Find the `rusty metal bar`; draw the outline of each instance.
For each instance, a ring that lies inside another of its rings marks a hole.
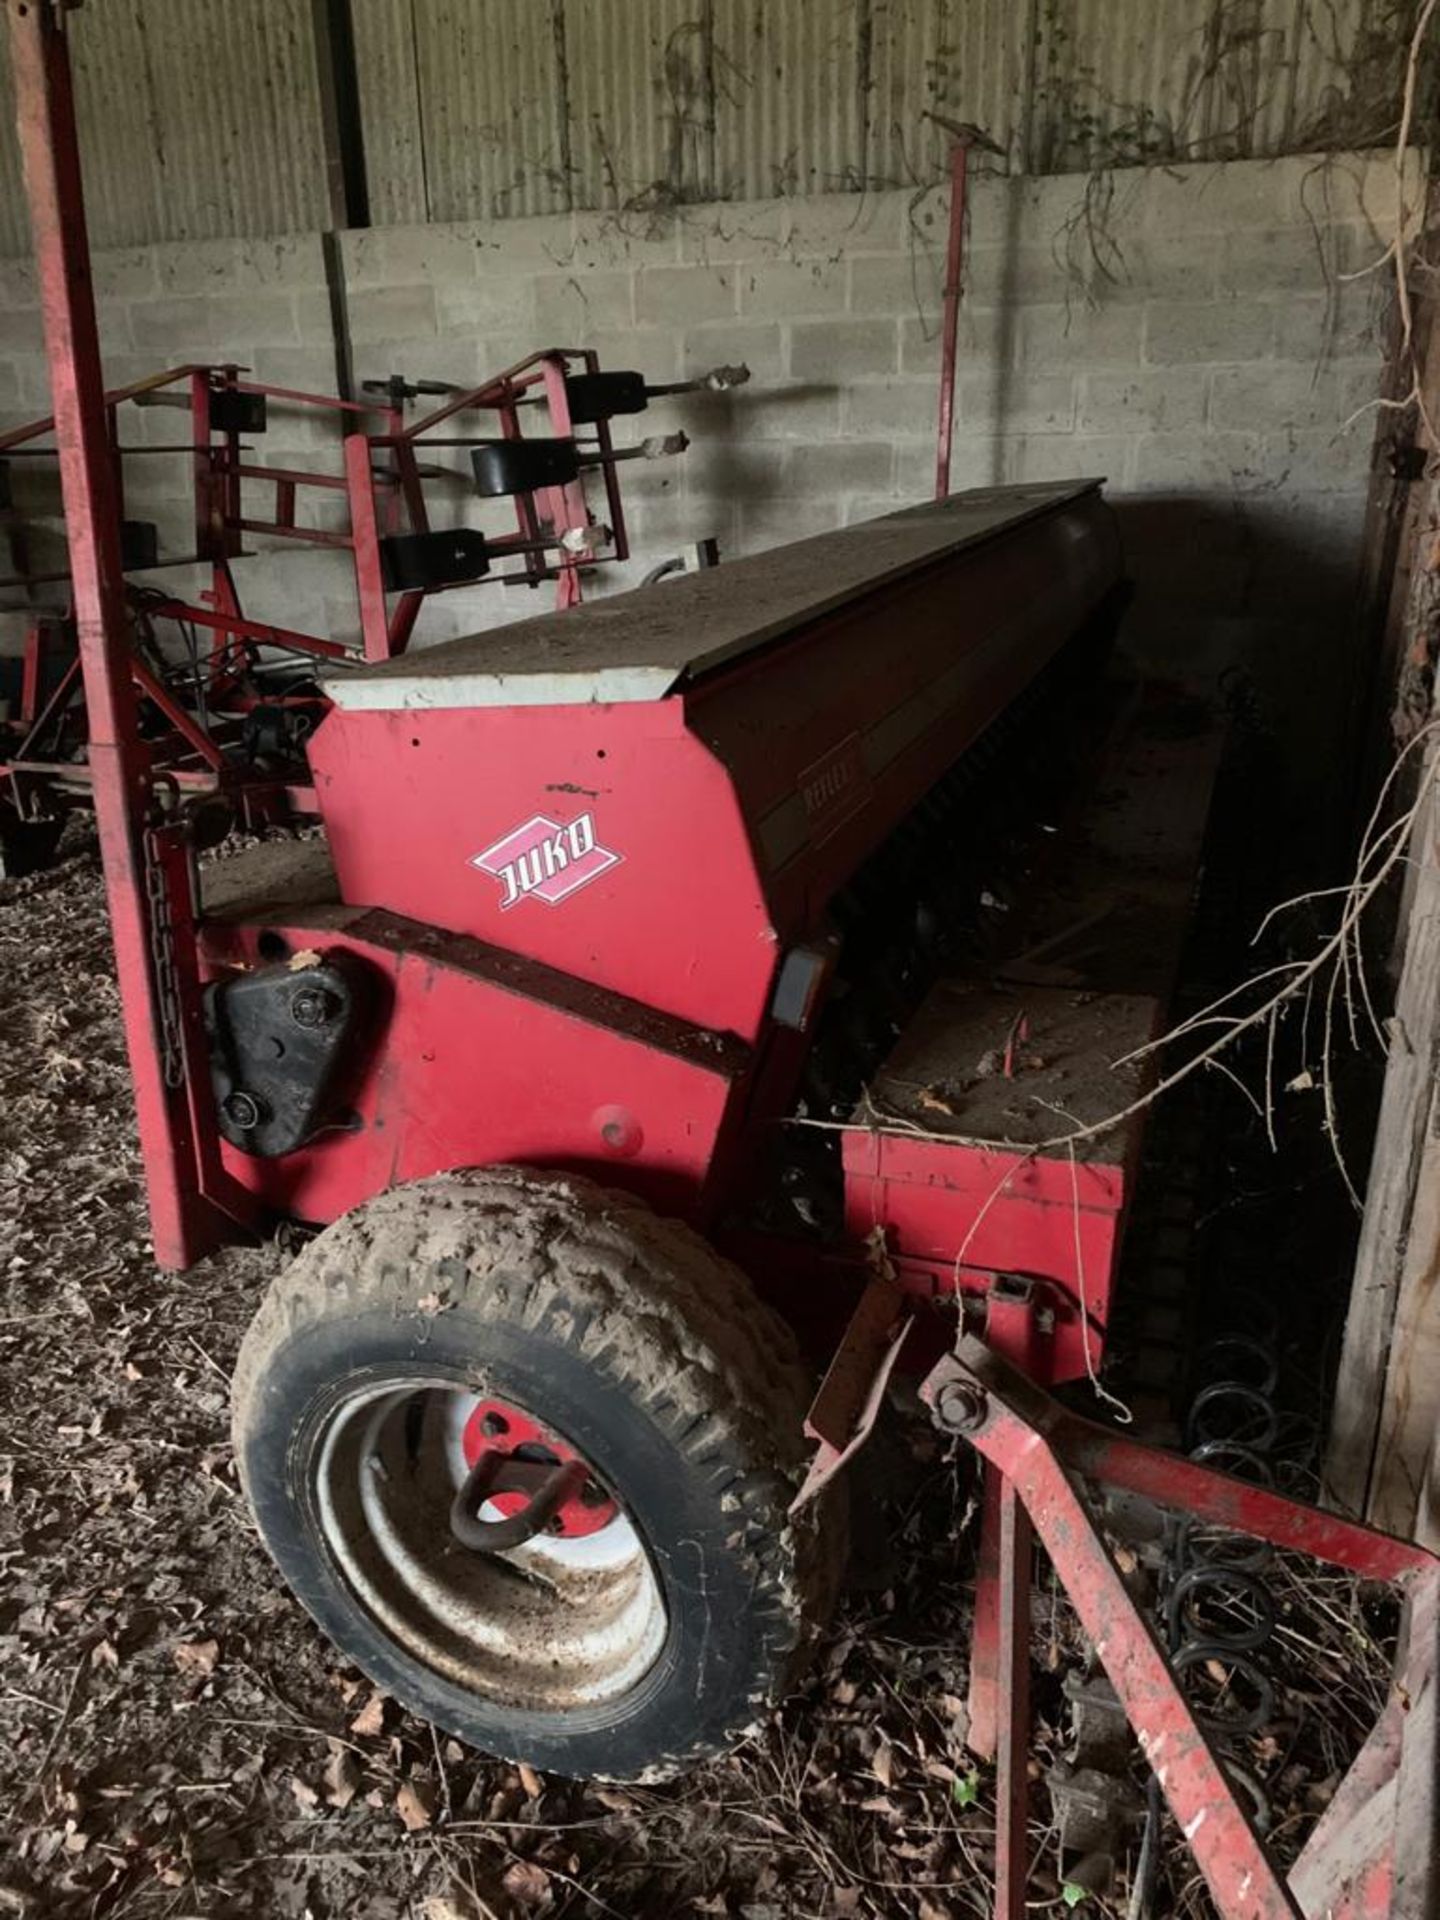
[[[942,500],[949,494],[957,364],[958,322],[962,291],[969,149],[970,141],[959,137],[952,148],[948,246],[941,335],[942,360],[937,439],[935,497]]]

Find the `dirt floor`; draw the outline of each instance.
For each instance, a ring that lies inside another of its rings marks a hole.
[[[150,1261],[96,855],[82,829],[57,872],[0,886],[0,1772],[8,1854],[0,1868],[0,1915],[329,1916],[463,1920],[485,1915],[730,1915],[742,1920],[859,1915],[941,1920],[986,1913],[993,1805],[988,1780],[964,1755],[966,1488],[922,1433],[891,1447],[896,1510],[889,1541],[861,1550],[856,1587],[810,1686],[746,1751],[672,1788],[623,1790],[548,1780],[479,1758],[403,1714],[333,1652],[277,1583],[239,1497],[227,1438],[227,1378],[242,1331],[280,1254],[257,1248],[215,1260],[181,1279],[159,1279]],[[1286,1616],[1299,1648],[1280,1714],[1250,1758],[1294,1840],[1330,1794],[1351,1720],[1358,1728],[1384,1685],[1384,1657],[1362,1637],[1354,1596],[1327,1589],[1308,1613],[1298,1581]],[[1038,1609],[1039,1768],[1058,1746],[1047,1720],[1080,1647],[1066,1610],[1050,1595]],[[1124,1900],[1062,1890],[1044,1843],[1031,1908],[1120,1914]],[[1205,1908],[1187,1872],[1155,1912],[1200,1914]]]

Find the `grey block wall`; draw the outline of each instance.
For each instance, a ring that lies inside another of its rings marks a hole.
[[[952,485],[1104,474],[1122,511],[1139,598],[1132,630],[1138,644],[1182,666],[1215,669],[1241,647],[1260,652],[1308,622],[1325,660],[1354,576],[1380,376],[1386,274],[1361,272],[1384,252],[1407,199],[1388,153],[976,182],[972,196]],[[627,466],[624,485],[637,560],[606,583],[625,584],[684,540],[715,534],[730,555],[755,550],[927,497],[933,470],[946,200],[902,192],[353,232],[341,247],[351,353],[360,378],[403,374],[472,383],[544,345],[587,345],[660,381],[744,359],[754,377],[740,392],[659,401],[618,438],[683,427],[694,444],[680,460]],[[307,237],[158,247],[96,256],[110,382],[117,385],[179,360],[237,358],[274,383],[329,392],[336,366],[321,241]],[[356,623],[344,556],[291,550],[238,565],[242,587],[256,615],[347,634]],[[47,403],[37,317],[24,269],[10,269],[0,292],[0,417],[8,426]],[[186,549],[188,476],[183,456],[155,454],[131,461],[130,511],[160,520],[167,553]],[[537,611],[537,595],[489,587],[437,598],[426,611],[421,640]],[[334,425],[280,406],[257,457],[271,464],[339,463]],[[457,478],[434,483],[437,520],[501,524],[469,494],[462,456],[448,456]],[[136,437],[173,442],[184,416],[155,409],[133,418]],[[53,503],[54,479],[26,466],[24,494]]]

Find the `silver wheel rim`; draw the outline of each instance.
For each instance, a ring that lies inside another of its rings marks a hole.
[[[354,1390],[328,1414],[313,1479],[319,1522],[330,1557],[352,1596],[369,1618],[410,1656],[444,1680],[504,1708],[542,1713],[610,1703],[632,1690],[657,1661],[666,1633],[666,1612],[650,1555],[623,1510],[598,1532],[574,1539],[540,1536],[503,1554],[480,1554],[457,1543],[450,1532],[449,1507],[468,1470],[461,1438],[478,1396],[446,1380],[417,1378]]]

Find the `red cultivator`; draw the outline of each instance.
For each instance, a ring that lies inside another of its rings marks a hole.
[[[400,656],[437,565],[424,525],[414,454],[444,417],[346,441],[352,527],[385,460],[407,530],[357,538],[368,664],[325,679],[328,712],[304,746],[324,841],[263,845],[196,880],[201,805],[158,770],[141,737],[69,93],[63,7],[11,5],[13,55],[51,361],[96,801],[159,1264],[173,1268],[280,1218],[324,1228],[275,1285],[246,1338],[235,1383],[236,1457],[266,1545],[311,1615],[393,1696],[478,1746],[571,1772],[657,1778],[725,1748],[790,1684],[834,1599],[843,1551],[843,1465],[866,1435],[895,1364],[922,1368],[937,1421],[984,1456],[988,1486],[972,1685],[972,1737],[1000,1766],[999,1906],[1009,1920],[1024,1910],[1026,1625],[1032,1530],[1041,1538],[1225,1915],[1434,1913],[1435,1562],[1415,1548],[1074,1421],[1042,1391],[1098,1369],[1145,1117],[1145,1083],[1107,1068],[1158,1030],[1198,863],[1215,742],[1181,702],[1111,700],[1100,651],[1120,606],[1118,542],[1097,482],[965,494],[640,593]],[[1088,1512],[1082,1482],[1127,1489],[1405,1587],[1408,1644],[1393,1700],[1287,1886],[1271,1866]],[[597,368],[554,357],[506,377],[517,404],[537,380],[570,426],[622,408]],[[581,525],[575,440],[558,437],[520,495],[548,498],[548,530]],[[572,595],[584,560],[536,523],[512,547]],[[1042,868],[1045,903],[1004,951],[977,936]],[[835,1351],[813,1406],[797,1334]],[[300,477],[269,474],[285,527]],[[1109,937],[1076,958],[1102,896]],[[226,790],[238,808],[262,781],[240,768]],[[219,609],[224,644],[252,639]]]
[[[430,595],[479,583],[536,588],[552,581],[559,607],[579,605],[586,576],[629,557],[619,470],[625,461],[683,453],[684,435],[654,437],[618,450],[609,431],[612,414],[639,412],[657,394],[734,385],[748,377],[744,368],[720,368],[692,382],[653,389],[637,374],[601,370],[593,352],[557,349],[539,353],[472,391],[392,379],[375,400],[362,403],[248,380],[237,365],[180,367],[104,395],[105,440],[125,574],[132,629],[130,683],[152,771],[179,792],[220,794],[232,802],[241,825],[253,827],[309,809],[302,746],[328,705],[314,678],[317,668],[403,654]],[[15,668],[10,717],[0,725],[0,869],[20,873],[49,860],[69,806],[89,794],[88,733],[74,618],[59,608],[35,615]],[[234,564],[254,537],[327,549],[350,557],[357,608],[358,644],[246,616]],[[193,542],[185,554],[161,556],[156,524],[124,517],[126,462],[179,457],[193,469]],[[432,526],[425,482],[464,477],[426,462],[427,450],[469,448],[475,492],[514,504],[515,529],[504,534]],[[251,443],[265,435],[273,417],[327,421],[345,429],[340,470],[262,464]],[[12,512],[8,529],[15,572],[0,587],[31,596],[67,582],[70,572],[36,568],[25,524]],[[183,413],[188,434],[175,443],[130,444],[123,438],[136,409],[164,407]],[[0,435],[0,462],[53,461],[53,417]],[[203,566],[209,584],[188,599],[154,584],[164,568]],[[407,405],[425,393],[444,395],[442,407],[407,425]],[[525,437],[527,409],[545,404],[550,436]],[[593,514],[584,484],[590,474],[604,484],[604,521]],[[468,431],[441,436],[437,429],[458,422]]]

